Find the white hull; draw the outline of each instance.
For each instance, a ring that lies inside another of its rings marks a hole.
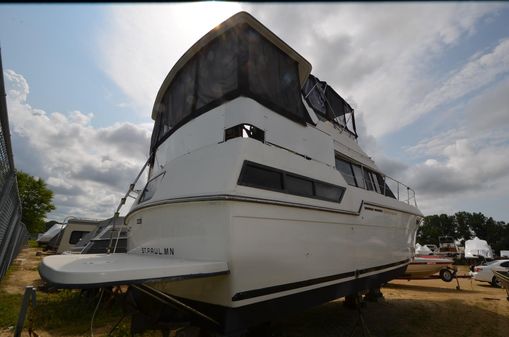
[[[393,224],[379,225],[379,213],[362,209],[359,215],[242,201],[219,200],[215,201],[200,201],[162,205],[139,210],[128,217],[129,224],[143,218],[143,224],[131,226],[134,239],[130,241],[133,253],[143,247],[174,248],[175,258],[206,260],[225,260],[229,266],[230,274],[209,279],[200,279],[161,283],[157,285],[159,289],[182,298],[230,307],[236,307],[321,287],[353,280],[355,275],[348,276],[304,286],[276,291],[262,289],[333,276],[394,263],[397,265],[368,272],[364,276],[380,273],[406,265],[411,255],[412,233],[415,226],[415,215],[392,211],[385,221]],[[142,237],[147,232],[145,223],[155,224],[151,232],[168,234]]]

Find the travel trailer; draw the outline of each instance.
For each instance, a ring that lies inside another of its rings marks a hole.
[[[412,189],[384,175],[374,162],[359,146],[353,109],[335,90],[312,74],[310,63],[251,15],[241,11],[216,27],[198,41],[180,58],[161,85],[151,116],[155,120],[148,164],[148,182],[125,218],[128,229],[127,254],[70,255],[44,258],[39,272],[46,281],[62,287],[84,288],[121,284],[143,284],[142,288],[213,322],[222,333],[232,335],[250,326],[277,316],[377,287],[402,274],[414,255],[416,230],[422,218]]]
[[[99,224],[99,220],[82,219],[75,218],[67,220],[67,227],[63,230],[60,241],[58,245],[57,252],[59,254],[72,249],[72,247],[79,243],[82,238],[87,234],[95,230]]]

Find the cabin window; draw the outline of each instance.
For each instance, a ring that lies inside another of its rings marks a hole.
[[[252,138],[264,143],[265,137],[265,132],[258,128],[249,124],[240,124],[229,128],[225,130],[225,141],[229,141],[227,140],[240,137],[247,138]]]
[[[361,188],[366,189],[366,185],[365,185],[363,173],[360,165],[352,164],[356,185],[356,186]]]
[[[356,186],[354,174],[353,173],[351,164],[341,159],[336,157],[335,161],[336,165],[336,169],[341,173],[348,184],[351,185]]]
[[[89,233],[88,231],[72,231],[69,240],[69,244],[75,244],[79,242],[83,236]]]
[[[307,196],[313,196],[313,181],[308,179],[302,178],[292,175],[287,174],[285,178],[285,183],[286,189],[289,194],[293,194]]]
[[[374,188],[371,178],[369,170],[368,170],[364,168],[363,171],[364,180],[366,185],[366,189],[371,191],[375,189]]]
[[[148,181],[144,188],[141,196],[139,200],[139,204],[140,203],[150,200],[153,196],[159,184],[162,180],[164,176],[165,172],[160,173],[160,174]]]
[[[289,194],[308,197],[318,199],[340,203],[344,192],[345,188],[310,178],[301,176],[288,172],[247,161],[245,161],[239,179],[238,184],[247,186],[276,191]]]
[[[378,177],[376,176],[380,176],[378,174],[371,171],[369,171],[369,173],[371,180],[373,184],[374,189],[377,193],[382,194],[382,191],[378,181]]]
[[[340,202],[341,199],[344,191],[344,189],[339,188],[336,186],[327,183],[315,181],[315,196],[318,198],[330,201],[339,202]]]
[[[269,168],[263,167],[259,165],[249,163],[245,164],[240,176],[239,180],[239,184],[253,187],[257,187],[274,190],[283,190],[283,174],[280,172]]]
[[[347,160],[337,157],[335,158],[336,168],[343,176],[349,185],[355,186],[382,194],[392,198],[396,198],[382,176],[378,173],[374,172],[367,168],[347,161]]]

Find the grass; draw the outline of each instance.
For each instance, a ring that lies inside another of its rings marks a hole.
[[[27,242],[29,248],[38,248],[39,246],[39,245],[36,240],[28,240],[28,244]]]
[[[88,298],[80,294],[80,291],[74,290],[66,290],[55,293],[49,293],[37,292],[37,304],[30,314],[33,321],[33,327],[34,331],[43,330],[51,334],[64,336],[71,335],[89,335],[90,331],[90,323],[92,315],[98,300],[98,296]],[[17,321],[19,312],[21,306],[23,295],[15,294],[9,294],[0,290],[0,329],[5,329],[15,325]],[[103,331],[105,335],[122,316],[122,310],[119,301],[113,301],[107,305],[105,299],[99,308],[94,321],[94,331]],[[124,321],[116,330],[114,336],[125,336],[129,335],[129,326],[128,321]],[[24,327],[28,328],[29,321],[26,319]]]

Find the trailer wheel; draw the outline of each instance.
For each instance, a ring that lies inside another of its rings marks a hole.
[[[440,272],[440,278],[445,282],[451,282],[453,280],[454,276],[452,272],[448,269],[442,269]]]

